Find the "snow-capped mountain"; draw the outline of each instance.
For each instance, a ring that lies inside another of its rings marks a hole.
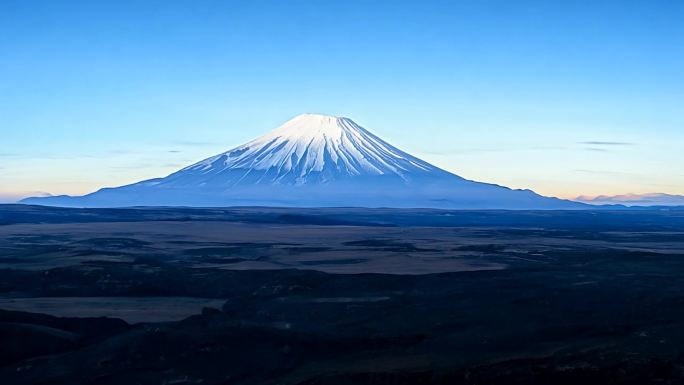
[[[610,196],[603,195],[594,197],[590,196],[578,196],[575,200],[579,202],[595,205],[613,205],[636,206],[684,206],[684,196],[661,193],[647,193],[645,194],[629,194]]]
[[[246,205],[311,207],[324,206],[463,208],[539,209],[571,209],[585,207],[580,203],[540,196],[529,190],[512,190],[501,186],[470,181],[439,168],[402,151],[374,135],[348,118],[314,114],[305,114],[298,116],[267,134],[242,145],[184,168],[166,177],[144,181],[116,188],[105,188],[85,196],[75,197],[63,196],[26,198],[22,203],[64,206],[94,207],[149,206],[242,206]]]
[[[268,134],[240,146],[187,167],[165,178],[162,184],[177,186],[205,183],[213,186],[230,187],[266,184],[287,185],[298,185],[324,183],[362,176],[381,176],[409,181],[418,177],[425,177],[446,173],[440,169],[408,154],[385,142],[347,118],[303,113]]]

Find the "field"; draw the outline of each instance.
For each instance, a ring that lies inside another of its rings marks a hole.
[[[466,384],[669,384],[684,383],[684,211],[461,211],[369,209],[288,209],[266,208],[195,209],[183,208],[69,209],[10,205],[0,206],[0,377],[2,384]]]

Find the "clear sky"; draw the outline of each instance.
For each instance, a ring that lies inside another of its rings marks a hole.
[[[0,5],[0,202],[39,192],[78,194],[159,176],[252,139],[305,111],[347,116],[402,149],[464,177],[557,196],[658,192],[684,194],[684,0],[505,1],[369,1],[268,1],[256,0],[234,1],[63,1],[1,0]]]

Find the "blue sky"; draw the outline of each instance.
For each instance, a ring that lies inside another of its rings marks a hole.
[[[684,4],[680,1],[349,1],[57,1],[5,0],[0,3],[0,202],[39,192],[78,194],[167,174],[179,168],[255,138],[303,111],[347,116],[402,149],[465,177],[560,196],[656,192],[684,194]]]

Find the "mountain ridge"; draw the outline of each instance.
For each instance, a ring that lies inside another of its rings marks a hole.
[[[629,193],[631,194],[610,195],[588,196],[579,196],[573,200],[583,203],[597,205],[621,205],[634,207],[635,206],[684,206],[684,196],[680,195],[663,193],[653,193],[637,194]]]

